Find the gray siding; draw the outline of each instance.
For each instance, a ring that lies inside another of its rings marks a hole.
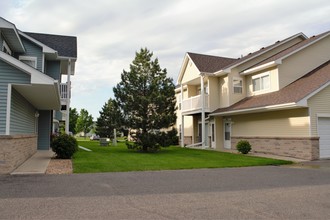
[[[52,126],[51,121],[52,112],[47,110],[48,111],[39,111],[38,126],[38,150],[47,150],[50,148],[50,144],[51,126]]]
[[[46,61],[45,68],[45,74],[55,79],[56,80],[57,80],[61,81],[60,66],[60,61]]]
[[[31,80],[30,81],[30,77],[28,74],[24,73],[17,69],[0,60],[0,134],[5,134],[6,122],[7,97],[7,94],[8,84],[12,83],[23,84],[29,84]]]
[[[39,46],[28,40],[23,37],[21,38],[24,46],[26,50],[26,53],[22,54],[24,56],[28,56],[37,57],[37,69],[42,72],[42,54],[42,48]]]
[[[10,130],[10,134],[34,134],[36,131],[36,121],[37,123],[35,116],[36,109],[20,94],[14,89],[12,89],[11,109]]]

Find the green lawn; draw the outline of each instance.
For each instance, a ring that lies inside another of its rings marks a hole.
[[[237,154],[226,153],[213,151],[190,149],[172,146],[173,147],[166,148],[157,153],[141,153],[130,150],[127,149],[125,143],[118,143],[118,146],[100,147],[98,141],[79,141],[79,145],[91,149],[93,152],[88,152],[81,149],[74,155],[73,162],[74,173],[84,173],[107,172],[130,171],[163,170],[189,169],[204,168],[213,168],[234,167],[253,166],[276,165],[287,164],[292,162],[287,161],[264,158],[248,156]]]

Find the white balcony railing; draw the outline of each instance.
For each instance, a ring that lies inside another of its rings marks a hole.
[[[71,91],[68,91],[68,88],[67,83],[61,83],[60,86],[60,91],[61,99],[66,99],[68,98],[68,94],[70,99],[71,97]]]
[[[197,95],[199,96],[195,96],[182,100],[182,104],[181,109],[183,112],[188,111],[201,111],[202,107],[202,99],[201,95]],[[204,105],[205,111],[208,111],[209,109],[209,96],[210,95],[206,94],[204,96]]]

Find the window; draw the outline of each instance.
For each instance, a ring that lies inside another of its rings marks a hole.
[[[242,94],[243,88],[243,83],[242,79],[238,78],[234,78],[233,81],[233,85],[234,93],[238,94]]]
[[[209,93],[209,90],[207,84],[204,84],[204,93],[207,94]],[[197,94],[200,95],[201,95],[201,87],[199,87],[201,86],[197,87]]]
[[[182,104],[181,98],[181,94],[178,94],[177,99],[178,97],[178,110],[181,110],[181,102]]]
[[[12,53],[12,52],[7,43],[5,43],[7,42],[3,40],[3,44],[2,49],[3,52],[8,54],[11,55]]]
[[[19,60],[24,63],[34,68],[37,68],[37,59],[36,57],[24,56],[19,56]]]
[[[270,77],[269,73],[263,73],[265,74],[260,74],[252,77],[253,90],[254,92],[259,91],[270,89]]]

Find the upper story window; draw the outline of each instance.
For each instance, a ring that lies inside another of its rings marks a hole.
[[[19,60],[24,63],[34,68],[37,68],[37,59],[36,57],[26,56],[19,56]]]
[[[253,91],[254,92],[265,90],[271,89],[270,88],[270,76],[269,72],[261,74],[257,75],[256,75],[252,77]]]
[[[240,78],[233,78],[233,90],[235,94],[242,94],[243,90],[243,80]]]
[[[209,89],[207,85],[208,84],[204,84],[204,94],[209,94]],[[201,89],[200,85],[197,89],[197,94],[200,95],[201,95]]]
[[[181,98],[181,94],[178,94],[177,99],[178,97],[178,110],[181,110],[181,105],[182,101]]]
[[[3,52],[8,54],[11,55],[12,55],[12,52],[5,40],[3,40],[3,44],[2,49]]]

